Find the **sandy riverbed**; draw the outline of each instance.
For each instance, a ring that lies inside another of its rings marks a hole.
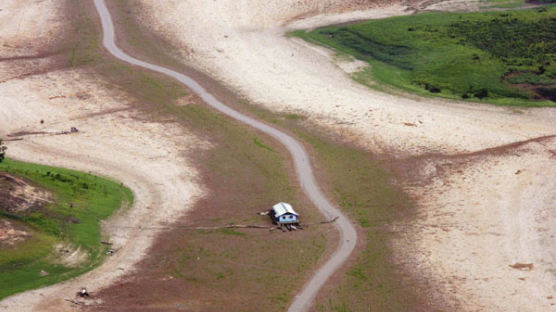
[[[165,224],[184,214],[204,192],[195,182],[198,175],[186,158],[186,151],[194,146],[210,147],[172,122],[159,123],[148,120],[131,107],[133,99],[127,94],[112,88],[105,88],[108,84],[98,76],[84,69],[60,69],[13,79],[12,73],[17,71],[17,60],[3,60],[0,73],[0,137],[6,138],[9,133],[42,131],[52,133],[67,131],[72,127],[78,127],[79,133],[64,135],[53,135],[45,134],[22,136],[23,140],[7,142],[8,156],[26,161],[74,169],[107,177],[122,182],[134,192],[135,202],[131,209],[119,213],[104,224],[105,231],[109,234],[117,252],[95,270],[67,282],[9,297],[0,302],[0,310],[15,311],[54,311],[73,310],[72,304],[63,299],[73,299],[75,291],[86,285],[93,292],[113,282],[119,277],[133,269],[134,264],[143,257],[157,231],[139,228]],[[48,52],[49,45],[35,46],[30,42],[43,35],[49,38],[64,30],[63,1],[18,1],[1,2],[0,25],[11,25],[5,28],[0,26],[0,44],[20,47],[10,53],[10,57],[35,55],[37,51]],[[18,16],[19,27],[13,27],[13,16]]]
[[[411,13],[403,6],[369,5],[367,1],[240,1],[153,1],[139,0],[142,18],[173,41],[182,57],[223,82],[253,102],[277,111],[300,113],[375,152],[394,152],[403,156],[425,154],[432,151],[460,155],[454,158],[425,159],[415,167],[415,173],[430,182],[406,187],[419,200],[420,218],[415,224],[393,226],[403,234],[394,244],[400,248],[396,258],[433,289],[433,299],[446,302],[461,310],[548,311],[553,308],[555,294],[554,215],[556,162],[554,157],[556,142],[552,139],[506,148],[506,153],[490,152],[466,154],[555,133],[556,109],[512,109],[425,99],[407,99],[376,92],[351,82],[346,72],[361,64],[339,64],[330,51],[283,37],[284,31],[355,19],[383,17]],[[132,268],[148,247],[154,232],[120,228],[115,225],[156,224],[185,211],[203,191],[192,183],[196,174],[180,151],[192,144],[207,145],[170,123],[161,124],[143,120],[137,112],[130,109],[127,95],[103,88],[97,77],[79,70],[61,70],[19,78],[22,69],[30,64],[48,71],[57,61],[48,55],[37,59],[0,61],[0,136],[17,131],[60,131],[76,125],[80,130],[79,134],[60,136],[30,136],[21,141],[9,142],[10,156],[30,161],[88,171],[125,182],[135,193],[136,203],[132,210],[113,219],[107,226],[117,247],[124,247],[97,270],[69,282],[21,294],[0,302],[0,308],[26,310],[56,307],[58,311],[70,306],[63,300],[84,284],[93,288],[107,285]],[[65,27],[59,1],[5,0],[0,5],[0,40],[2,58],[37,55],[50,51],[54,39]],[[533,264],[532,270],[512,266],[521,264]]]
[[[365,18],[377,18],[411,13],[402,5],[370,5],[366,3],[351,6],[349,1],[295,1],[209,1],[176,0],[156,1],[139,0],[138,14],[158,32],[170,39],[183,59],[215,77],[252,102],[280,112],[291,112],[307,115],[310,121],[327,126],[347,140],[353,140],[376,153],[392,152],[400,157],[422,155],[433,152],[445,155],[455,155],[466,162],[443,156],[419,161],[414,175],[429,183],[406,188],[418,201],[420,218],[414,225],[395,225],[403,235],[394,244],[399,250],[396,258],[416,275],[437,299],[461,310],[538,311],[551,310],[556,282],[553,252],[555,216],[552,211],[556,190],[554,183],[556,163],[554,156],[555,140],[551,139],[501,149],[505,154],[489,149],[556,133],[556,108],[516,109],[466,103],[457,103],[439,99],[405,98],[376,92],[354,83],[342,68],[350,70],[353,66],[339,65],[331,51],[283,36],[289,30]],[[519,264],[535,263],[530,271],[509,266]]]

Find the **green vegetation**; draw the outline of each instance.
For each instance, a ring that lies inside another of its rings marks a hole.
[[[292,34],[313,42],[332,47],[340,53],[349,54],[370,64],[370,68],[354,75],[355,80],[372,86],[372,80],[424,95],[437,95],[450,98],[479,100],[501,105],[554,106],[556,101],[556,7],[551,6],[529,10],[498,12],[466,13],[428,13],[370,21],[354,25],[325,27],[308,32],[298,30]]]
[[[0,299],[18,292],[51,284],[82,274],[100,264],[106,251],[106,246],[100,245],[101,235],[100,221],[108,217],[123,205],[130,205],[134,199],[130,190],[117,183],[81,172],[26,163],[6,159],[0,165],[0,171],[15,175],[51,192],[54,197],[54,202],[30,207],[26,210],[0,209],[0,221],[7,220],[29,234],[27,239],[14,245],[0,245]],[[85,254],[84,262],[75,265],[66,265],[61,262],[62,255],[54,250],[54,245],[63,244],[65,248],[74,250],[78,249]],[[49,274],[40,274],[41,270]]]
[[[524,0],[484,0],[480,1],[481,4],[480,9],[514,9],[523,7],[527,5],[526,1]]]
[[[541,4],[551,4],[556,3],[556,0],[528,0],[526,1],[530,3]]]
[[[0,163],[4,160],[5,156],[5,155],[7,148],[3,143],[3,142],[0,138]]]

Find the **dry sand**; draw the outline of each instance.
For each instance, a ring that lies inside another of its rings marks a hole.
[[[28,56],[35,55],[43,51],[45,47],[53,45],[60,39],[60,35],[67,26],[60,17],[62,14],[63,6],[60,5],[61,1],[57,0],[44,0],[40,1],[32,0],[1,0],[0,5],[0,58],[19,56]]]
[[[300,113],[377,153],[394,151],[402,155],[417,155],[435,151],[448,154],[467,153],[555,133],[556,109],[513,109],[418,98],[406,99],[373,91],[352,82],[347,74],[362,64],[338,63],[332,52],[297,40],[282,37],[285,31],[356,19],[382,17],[409,13],[403,5],[377,9],[363,1],[265,1],[257,0],[235,1],[139,0],[142,16],[157,31],[173,40],[182,56],[253,102],[277,111]],[[434,299],[444,300],[461,310],[547,311],[552,309],[555,284],[554,222],[555,178],[554,138],[510,149],[510,153],[461,156],[463,160],[438,158],[426,161],[414,171],[430,179],[430,183],[406,188],[418,199],[421,217],[416,224],[394,226],[404,235],[394,243],[399,247],[398,262],[411,269],[434,290]],[[0,63],[0,137],[16,131],[60,131],[76,125],[80,130],[79,134],[57,136],[37,135],[9,143],[9,156],[25,160],[87,171],[122,181],[134,191],[137,201],[132,209],[113,218],[106,226],[116,247],[123,247],[97,270],[65,283],[17,295],[0,302],[0,309],[15,310],[71,309],[65,301],[83,284],[93,290],[108,284],[132,268],[148,247],[155,232],[138,230],[132,226],[157,224],[184,212],[202,192],[193,182],[196,175],[181,152],[192,145],[207,145],[170,123],[160,124],[142,120],[138,113],[128,108],[128,96],[104,88],[96,77],[81,71],[65,70],[15,80],[14,60]],[[1,58],[41,54],[43,44],[49,45],[64,26],[58,1],[4,0],[0,5],[0,32]],[[517,269],[509,266],[522,263],[534,266]]]
[[[397,15],[409,13],[402,6],[333,15],[319,16],[294,21],[291,25],[281,26],[280,16],[287,21],[293,14],[289,5],[298,1],[281,1],[282,9],[277,8],[273,15],[266,10],[266,15],[258,15],[259,10],[267,5],[265,1],[246,1],[239,4],[234,1],[201,2],[197,1],[168,1],[142,1],[143,16],[157,32],[167,35],[191,63],[216,77],[252,101],[277,111],[306,113],[314,121],[340,129],[352,134],[354,138],[362,137],[361,143],[375,151],[388,151],[392,149],[414,154],[435,151],[449,153],[474,151],[536,137],[554,132],[552,121],[556,116],[556,111],[552,109],[520,110],[482,105],[451,103],[442,100],[420,99],[406,99],[370,90],[353,82],[334,61],[333,54],[324,49],[311,46],[300,40],[283,37],[285,30],[301,27],[313,27],[334,21],[347,21],[351,17],[356,19]],[[305,7],[300,7],[297,14],[303,14]]]
[[[214,1],[174,0],[156,1],[138,0],[137,14],[174,43],[178,52],[187,62],[212,75],[252,102],[279,112],[291,112],[307,115],[310,121],[328,126],[336,133],[356,142],[376,153],[394,152],[400,157],[421,155],[436,152],[446,155],[467,154],[556,133],[556,108],[526,109],[504,108],[487,105],[453,102],[441,99],[403,98],[374,91],[354,83],[346,72],[353,71],[353,66],[338,63],[332,52],[299,40],[283,37],[286,31],[298,28],[311,28],[321,25],[365,18],[377,18],[411,13],[406,7],[398,5],[375,8],[366,4],[354,6],[358,11],[351,11],[350,1],[307,1],[289,1],[272,2],[257,0],[235,1],[228,0]],[[397,260],[411,269],[436,298],[447,302],[459,310],[550,311],[556,287],[553,230],[556,220],[554,214],[556,165],[554,138],[539,143],[531,143],[511,150],[506,154],[484,152],[481,157],[467,156],[471,161],[466,164],[454,161],[453,170],[442,169],[444,164],[452,158],[441,157],[427,160],[414,172],[430,179],[427,185],[407,187],[408,191],[417,198],[421,217],[414,225],[396,225],[406,235],[393,243],[398,247]],[[526,271],[508,267],[520,263],[525,264],[534,263],[532,270]]]
[[[142,258],[157,230],[141,230],[141,227],[162,225],[182,215],[203,192],[195,183],[196,173],[184,157],[189,147],[206,145],[170,122],[162,124],[143,120],[141,115],[127,107],[131,104],[125,94],[118,95],[99,86],[99,81],[85,73],[76,70],[55,72],[0,83],[0,130],[2,134],[24,131],[40,131],[56,133],[76,127],[80,130],[77,134],[59,135],[44,134],[25,136],[24,140],[8,142],[8,155],[17,159],[89,172],[122,182],[134,192],[135,202],[132,208],[118,214],[105,224],[105,229],[118,252],[107,260],[100,268],[68,282],[14,296],[0,302],[0,308],[22,311],[35,307],[39,310],[50,304],[60,304],[64,298],[72,298],[75,290],[84,285],[93,291],[109,284],[128,271]]]
[[[128,95],[115,89],[95,75],[84,70],[59,70],[47,73],[31,75],[21,79],[9,79],[10,71],[0,71],[0,117],[0,137],[6,138],[9,133],[38,131],[52,133],[67,131],[73,126],[79,129],[79,133],[63,135],[42,134],[23,136],[23,140],[7,142],[9,157],[31,162],[63,167],[92,173],[122,182],[133,191],[135,198],[134,206],[127,210],[119,212],[102,225],[117,252],[111,256],[98,268],[82,276],[63,283],[9,297],[0,302],[0,310],[13,311],[56,311],[73,310],[72,304],[63,299],[73,299],[76,291],[85,285],[92,293],[108,285],[131,270],[144,255],[158,231],[141,228],[165,224],[184,214],[204,192],[195,182],[197,174],[185,157],[186,153],[192,146],[210,148],[207,143],[201,141],[172,122],[158,123],[147,120],[138,112],[131,108],[132,100]],[[11,25],[6,28],[0,27],[0,42],[22,48],[14,52],[18,55],[31,55],[42,48],[33,46],[34,38],[43,36],[48,37],[60,30],[63,18],[61,7],[64,1],[3,1],[0,6],[0,25]],[[4,68],[10,68],[11,61],[3,61]],[[13,27],[14,23],[30,26]],[[12,16],[18,16],[18,21],[13,21]]]
[[[401,235],[394,245],[399,251],[411,246],[410,254],[397,253],[397,259],[406,269],[419,271],[421,282],[431,285],[431,302],[447,303],[458,310],[479,311],[550,311],[554,309],[556,289],[556,252],[554,239],[556,235],[556,137],[538,142],[533,142],[509,149],[504,154],[488,153],[427,162],[420,168],[414,168],[429,178],[426,182],[406,189],[418,199],[420,218],[413,224],[397,224],[392,228]]]

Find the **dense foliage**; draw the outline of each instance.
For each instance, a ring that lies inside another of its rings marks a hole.
[[[528,21],[517,18],[510,14],[501,14],[500,16],[486,21],[464,21],[451,24],[449,30],[451,36],[462,38],[460,43],[472,45],[494,56],[511,65],[524,65],[522,64],[543,66],[550,62],[556,53],[556,17],[548,18],[543,18],[536,21]]]
[[[370,63],[371,69],[355,75],[356,79],[366,82],[365,74],[370,75],[376,80],[419,93],[433,93],[448,97],[483,99],[502,104],[535,105],[552,105],[545,100],[553,100],[556,83],[556,7],[540,7],[532,10],[477,13],[430,13],[371,21],[353,25],[327,27],[308,32],[296,32],[295,34],[305,39],[327,45],[342,53],[346,53]]]
[[[0,163],[4,160],[5,156],[5,151],[6,153],[7,148],[3,143],[3,142],[0,138]]]
[[[542,4],[547,4],[556,3],[556,0],[528,0],[527,2],[531,3]]]
[[[332,38],[343,45],[352,49],[362,58],[368,57],[405,69],[413,69],[412,64],[405,57],[415,52],[409,47],[403,45],[391,44],[385,44],[381,42],[363,34],[356,30],[350,27],[342,27],[329,32],[325,31],[321,32],[321,34],[325,34],[327,37]]]

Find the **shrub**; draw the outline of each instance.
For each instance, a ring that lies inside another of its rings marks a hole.
[[[488,96],[488,90],[484,88],[481,89],[476,92],[475,92],[474,96],[480,99],[482,99]]]
[[[539,94],[551,100],[552,101],[556,101],[556,88],[552,87],[542,87],[538,89]]]
[[[3,142],[0,138],[0,163],[4,160],[5,156],[5,155],[7,148],[3,143]]]

